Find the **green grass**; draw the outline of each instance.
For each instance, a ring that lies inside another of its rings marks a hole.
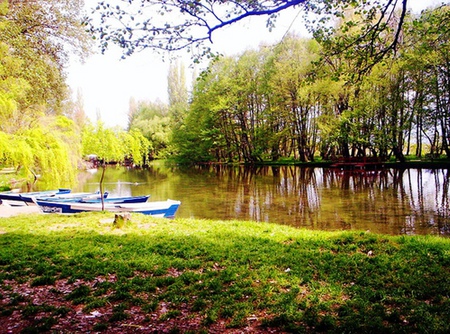
[[[60,323],[70,326],[75,308],[88,315],[97,310],[102,316],[90,319],[89,330],[105,331],[118,326],[153,326],[163,326],[175,332],[207,332],[208,328],[221,325],[230,330],[253,326],[262,332],[266,329],[297,333],[321,332],[330,333],[450,333],[450,240],[436,237],[410,236],[393,237],[362,232],[322,232],[296,229],[284,226],[252,222],[194,220],[184,219],[167,220],[136,215],[120,229],[113,227],[111,215],[99,213],[70,216],[50,215],[33,215],[0,220],[0,324],[13,314],[20,314],[24,333],[35,327],[44,332]],[[29,293],[21,293],[17,286],[30,288],[36,294],[45,289],[52,297],[39,305]],[[180,323],[192,323],[190,328],[180,329]]]

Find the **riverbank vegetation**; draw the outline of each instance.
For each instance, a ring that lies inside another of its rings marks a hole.
[[[334,232],[309,231],[265,223],[183,219],[167,220],[135,215],[121,228],[114,228],[111,213],[91,213],[68,216],[54,215],[29,215],[0,220],[0,321],[4,329],[17,333],[62,332],[85,332],[130,333],[140,330],[149,333],[206,333],[212,331],[227,333],[249,331],[253,333],[282,332],[309,333],[344,332],[385,333],[447,333],[450,329],[450,239],[429,236],[388,236],[356,231]]]
[[[171,157],[180,163],[244,162],[249,164],[292,160],[301,162],[328,161],[343,157],[375,157],[382,161],[392,160],[406,163],[411,155],[415,159],[436,160],[449,155],[448,136],[448,78],[445,65],[448,60],[448,31],[441,23],[445,22],[449,14],[449,5],[406,16],[401,38],[390,56],[379,60],[376,55],[385,46],[382,42],[371,51],[358,44],[343,50],[350,40],[358,40],[359,26],[352,26],[361,13],[349,14],[349,19],[338,21],[331,34],[324,26],[314,29],[315,39],[298,37],[294,34],[288,35],[276,45],[266,45],[239,55],[213,58],[206,70],[199,75],[189,99],[181,92],[187,89],[182,84],[182,69],[172,69],[176,75],[170,75],[169,84],[178,88],[176,96],[183,98],[165,107],[157,104],[134,101],[130,108],[130,128],[136,128],[148,134],[148,138],[159,149],[153,153],[156,157]],[[395,31],[387,29],[382,37],[388,43],[394,39]]]
[[[290,35],[278,44],[249,51],[235,57],[224,57],[214,60],[200,77],[193,92],[192,101],[181,126],[184,130],[173,133],[179,159],[187,161],[243,161],[251,163],[290,157],[303,162],[315,160],[317,155],[326,160],[334,159],[338,156],[349,157],[371,156],[386,160],[392,157],[404,163],[406,155],[438,157],[442,154],[449,155],[448,134],[448,74],[445,69],[448,58],[448,29],[438,24],[448,19],[449,5],[422,12],[419,16],[408,16],[405,22],[402,41],[398,43],[395,54],[369,66],[367,62],[367,49],[362,46],[341,50],[347,39],[354,38],[355,29],[342,20],[336,32],[330,36],[320,29],[315,32],[318,37],[314,40]],[[387,42],[394,38],[393,32],[383,35]]]
[[[15,181],[22,179],[29,185],[42,174],[49,175],[56,183],[73,182],[81,148],[78,137],[82,119],[81,111],[68,102],[69,94],[64,71],[69,59],[69,54],[81,58],[88,56],[91,45],[90,40],[81,23],[82,1],[49,1],[0,1],[0,167],[11,167],[16,170]]]

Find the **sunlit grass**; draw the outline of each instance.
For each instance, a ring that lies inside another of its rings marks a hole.
[[[366,332],[442,333],[450,331],[450,240],[436,237],[395,237],[359,232],[324,232],[294,229],[289,227],[255,222],[221,221],[179,219],[169,220],[136,215],[122,228],[113,228],[111,215],[98,213],[69,216],[53,215],[32,215],[0,220],[0,273],[1,317],[20,309],[24,318],[47,307],[48,318],[42,328],[51,328],[59,318],[66,316],[67,309],[59,306],[30,304],[29,297],[13,291],[13,283],[47,287],[54,290],[55,295],[63,294],[58,285],[61,280],[73,285],[64,295],[64,300],[72,307],[79,306],[85,314],[110,306],[112,310],[107,319],[99,319],[92,330],[104,330],[113,324],[134,322],[130,310],[138,308],[148,315],[165,308],[154,321],[167,323],[171,319],[189,316],[201,319],[201,327],[205,329],[221,321],[229,328],[243,328],[256,318],[261,328],[268,327],[291,332]]]

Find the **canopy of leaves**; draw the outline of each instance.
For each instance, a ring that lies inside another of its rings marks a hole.
[[[402,29],[407,13],[407,0],[371,0],[349,1],[339,1],[317,0],[306,3],[305,19],[310,30],[313,34],[314,38],[326,48],[327,52],[325,57],[333,57],[338,56],[343,60],[358,60],[358,70],[355,74],[361,74],[369,70],[374,65],[388,56],[394,55],[402,37]],[[341,68],[335,68],[337,72]]]
[[[247,52],[236,58],[221,58],[211,63],[196,85],[189,111],[174,138],[181,161],[242,161],[250,163],[261,160],[291,158],[307,161],[312,160],[318,151],[323,159],[332,159],[337,156],[352,157],[370,156],[385,159],[393,156],[402,162],[415,146],[418,157],[427,151],[432,157],[450,153],[449,58],[449,5],[422,12],[418,17],[406,15],[405,20],[405,33],[396,48],[396,53],[391,59],[377,60],[379,50],[385,47],[381,43],[371,56],[355,52],[341,57],[341,53],[332,51],[340,47],[339,41],[343,28],[337,26],[334,35],[318,44],[291,36],[271,49],[263,48],[255,52]],[[349,40],[361,34],[357,27],[346,32]],[[394,38],[396,31],[391,29],[386,39]],[[352,80],[356,72],[359,80]],[[348,21],[339,23],[345,27]]]
[[[64,67],[67,63],[69,54],[76,54],[82,57],[88,54],[91,44],[82,22],[82,8],[84,2],[80,0],[72,1],[66,0],[62,1],[50,0],[43,1],[36,0],[34,1],[9,1],[3,1],[0,5],[0,42],[8,47],[8,56],[14,59],[10,64],[15,66],[6,66],[5,70],[8,77],[18,77],[22,80],[27,82],[29,86],[22,97],[17,100],[17,107],[21,112],[41,109],[49,114],[62,113],[62,102],[67,98],[67,87],[65,81]]]
[[[41,174],[43,179],[52,180],[53,185],[67,184],[74,180],[74,172],[80,152],[80,142],[77,138],[79,130],[71,120],[63,116],[64,104],[68,94],[64,70],[69,54],[87,55],[90,45],[89,39],[81,20],[81,10],[84,3],[80,0],[71,1],[67,0],[34,0],[22,1],[10,0],[0,2],[0,167],[11,166],[26,173]]]
[[[140,101],[137,105],[135,110],[133,111],[129,126],[130,132],[141,133],[149,143],[148,150],[151,158],[161,158],[165,157],[167,146],[168,148],[171,131],[170,125],[171,125],[168,106],[160,102],[144,102]]]
[[[58,187],[64,184],[71,184],[75,178],[76,161],[72,161],[70,157],[77,153],[77,146],[71,146],[60,137],[58,132],[52,131],[39,126],[14,134],[8,134],[0,131],[0,166],[13,166],[18,170],[24,170],[35,175],[42,174],[44,182],[52,185]]]
[[[102,122],[99,120],[95,126],[89,124],[84,127],[82,137],[82,152],[84,156],[91,155],[96,155],[98,159],[106,163],[111,162],[122,162],[127,158],[132,158],[135,165],[142,165],[145,161],[150,145],[148,140],[138,131],[133,130],[126,132],[122,130],[106,128]]]
[[[99,2],[95,10],[100,14],[99,22],[91,21],[91,29],[97,36],[101,43],[102,50],[105,51],[110,43],[116,44],[124,49],[124,57],[138,50],[147,48],[170,51],[188,49],[194,47],[200,55],[211,55],[211,44],[214,32],[227,26],[252,16],[266,16],[268,29],[274,28],[277,16],[280,12],[289,8],[301,7],[308,14],[320,14],[320,27],[317,35],[326,35],[328,31],[321,30],[323,23],[328,22],[331,16],[336,17],[343,17],[349,8],[358,8],[358,13],[362,16],[362,21],[348,24],[364,24],[357,40],[367,40],[373,43],[377,43],[379,37],[387,27],[387,22],[392,22],[392,17],[395,7],[398,3],[402,3],[402,13],[401,18],[397,23],[399,28],[402,24],[402,19],[406,10],[407,0],[371,0],[357,1],[315,0],[227,1],[218,0],[192,1],[173,0],[168,1],[128,0],[107,0]],[[383,53],[395,46],[395,41],[387,47]],[[354,41],[348,41],[351,45]]]

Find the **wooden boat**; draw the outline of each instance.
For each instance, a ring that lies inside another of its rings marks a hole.
[[[104,203],[113,203],[117,204],[134,203],[143,203],[147,202],[150,197],[150,195],[145,195],[143,196],[138,196],[118,197],[109,197],[104,199]],[[101,199],[95,199],[85,198],[83,199],[78,202],[85,203],[101,203]]]
[[[180,201],[170,200],[166,201],[159,201],[140,203],[104,203],[104,211],[113,212],[131,212],[160,217],[173,218],[181,203]],[[66,202],[56,202],[36,200],[37,203],[44,213],[72,213],[87,212],[102,211],[102,203],[96,203]]]
[[[80,192],[76,193],[60,194],[56,194],[48,196],[35,196],[34,198],[36,199],[52,201],[77,201],[81,199],[99,199],[100,201],[101,196],[99,191],[95,192]],[[109,193],[105,192],[103,196],[105,200],[108,197]]]
[[[17,202],[17,205],[22,205],[25,203],[33,203],[34,199],[38,197],[48,197],[66,194],[70,194],[72,189],[59,188],[61,189],[55,190],[44,191],[36,192],[16,192],[14,191],[0,192],[0,200],[5,201]]]
[[[68,197],[62,196],[54,198],[55,197],[40,198],[36,198],[37,201],[43,201],[63,203],[101,203],[100,195],[95,196],[90,196]],[[151,195],[137,196],[111,197],[107,197],[107,193],[106,192],[104,199],[103,198],[104,203],[113,203],[117,204],[124,203],[142,203],[147,202]]]

